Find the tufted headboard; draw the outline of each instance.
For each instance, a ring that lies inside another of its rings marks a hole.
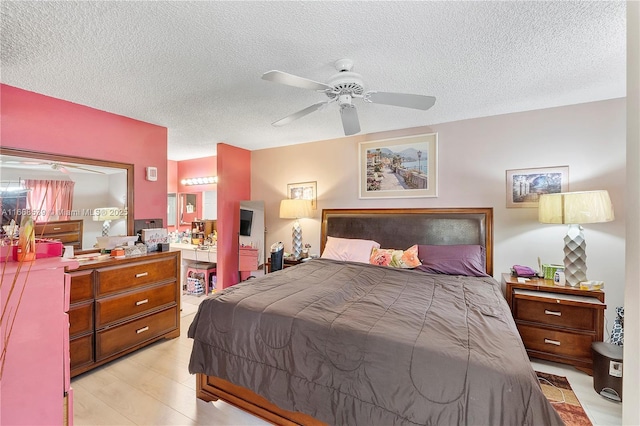
[[[323,209],[322,216],[320,253],[324,250],[325,243],[328,236],[344,238],[374,239],[384,248],[405,249],[415,244],[443,245],[476,244],[484,246],[486,251],[486,272],[491,276],[493,272],[493,208],[432,208],[428,209]]]

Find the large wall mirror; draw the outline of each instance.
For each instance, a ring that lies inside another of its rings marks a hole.
[[[195,193],[179,193],[179,209],[180,225],[189,225],[200,216],[198,212],[200,211],[201,207],[200,203],[201,199],[201,194]]]
[[[0,147],[0,187],[3,197],[8,195],[7,191],[10,187],[23,186],[27,180],[41,180],[73,182],[72,207],[68,216],[69,220],[83,220],[82,250],[91,250],[97,242],[96,237],[101,236],[103,231],[103,222],[93,214],[98,208],[112,208],[127,214],[110,221],[109,235],[134,235],[134,166],[131,164],[60,155]],[[54,212],[48,220],[57,220],[59,215]],[[11,215],[3,215],[3,221]]]
[[[240,221],[239,244],[244,245],[251,246],[258,249],[258,253],[259,265],[262,265],[266,260],[266,254],[267,250],[265,244],[265,236],[266,232],[265,223],[265,206],[264,201],[245,200],[240,202],[240,211],[239,215]]]
[[[177,210],[177,193],[169,193],[167,197],[167,227],[177,227],[177,219],[178,215]]]

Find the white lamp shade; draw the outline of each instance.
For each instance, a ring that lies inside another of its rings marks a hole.
[[[281,201],[279,217],[283,219],[294,219],[311,217],[312,213],[311,200],[299,199],[286,199]]]
[[[596,191],[570,192],[564,193],[546,194],[540,195],[538,206],[538,220],[542,223],[575,224],[599,223],[614,221],[614,213],[608,191],[604,190],[598,190]]]

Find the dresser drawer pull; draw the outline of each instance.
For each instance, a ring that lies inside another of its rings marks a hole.
[[[54,231],[61,230],[61,228],[59,227],[54,227],[53,229]]]
[[[558,346],[562,345],[561,344],[561,342],[555,340],[547,339],[545,337],[544,342],[546,344],[550,344]]]
[[[137,334],[139,334],[149,330],[149,327],[147,326],[144,327],[137,330],[136,331]]]
[[[561,316],[562,314],[561,312],[555,311],[546,310],[544,311],[546,315],[550,315]]]
[[[148,303],[148,299],[144,299],[136,302],[136,306],[138,306]]]
[[[148,272],[144,272],[142,273],[136,274],[136,278],[138,278],[143,277],[148,275]]]

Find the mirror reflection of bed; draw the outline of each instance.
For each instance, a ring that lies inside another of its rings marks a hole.
[[[2,188],[7,188],[10,183],[30,181],[45,181],[74,182],[71,208],[57,211],[54,207],[41,222],[49,223],[60,220],[63,226],[68,225],[76,231],[80,228],[81,238],[78,244],[80,250],[94,250],[98,237],[102,236],[104,221],[94,219],[93,212],[99,208],[113,208],[120,212],[133,211],[133,166],[128,164],[84,158],[65,156],[0,147],[0,160]],[[133,230],[133,218],[129,215],[120,217],[109,222],[109,235],[130,235]],[[12,218],[3,216],[3,224]],[[68,212],[68,216],[57,214]],[[81,225],[74,225],[80,220]]]
[[[322,211],[321,257],[239,284],[231,290],[202,301],[188,334],[194,340],[189,370],[197,376],[197,397],[206,401],[222,399],[272,423],[316,425],[341,424],[564,424],[542,392],[498,282],[493,277],[493,208],[456,208],[448,209],[338,209]]]

